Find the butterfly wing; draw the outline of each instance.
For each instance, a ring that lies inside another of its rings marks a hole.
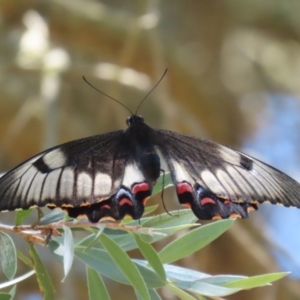
[[[170,170],[180,203],[189,206],[199,219],[213,219],[233,217],[239,217],[246,218],[249,211],[257,209],[257,204],[267,202],[274,204],[282,204],[285,206],[291,206],[300,207],[300,184],[285,174],[253,158],[242,153],[212,142],[183,135],[168,131],[158,130],[161,143],[157,146],[164,156]]]
[[[70,142],[47,150],[35,156],[6,174],[0,180],[0,211],[20,209],[26,209],[36,206],[40,207],[47,206],[51,208],[59,207],[67,211],[72,218],[81,215],[86,215],[92,223],[104,218],[110,218],[116,220],[122,219],[126,214],[138,219],[143,215],[145,199],[151,194],[151,185],[139,169],[136,161],[132,156],[129,144],[124,141],[127,137],[122,130],[110,133],[96,136]]]

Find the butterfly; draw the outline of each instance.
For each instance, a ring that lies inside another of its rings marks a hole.
[[[258,204],[266,202],[288,206],[300,207],[300,184],[282,172],[252,157],[208,140],[193,137],[166,130],[157,130],[148,126],[142,117],[132,113],[127,119],[127,129],[89,137],[69,142],[52,148],[40,153],[21,164],[0,178],[0,211],[8,211],[38,207],[61,208],[74,218],[84,215],[92,222],[98,222],[102,220],[121,220],[128,215],[135,219],[140,219],[143,215],[145,203],[151,195],[153,187],[162,172],[161,161],[165,161],[170,173],[180,204],[188,206],[199,219],[206,220],[238,217],[247,218],[250,211],[257,210]]]

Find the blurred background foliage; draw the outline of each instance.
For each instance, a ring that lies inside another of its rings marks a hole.
[[[55,0],[49,1],[27,0],[1,0],[0,8],[0,171],[4,172],[45,148],[74,139],[124,128],[128,111],[90,88],[82,79],[83,75],[98,88],[121,101],[133,111],[168,67],[168,74],[139,110],[150,126],[172,130],[208,138],[251,154],[299,179],[299,157],[300,27],[300,1],[250,0],[206,1],[178,0],[167,1],[151,0],[138,1],[118,0]],[[213,274],[230,274],[253,275],[281,270],[293,272],[291,277],[277,282],[272,286],[241,293],[227,298],[234,299],[299,299],[300,239],[298,232],[300,216],[299,211],[266,205],[246,221],[238,220],[230,231],[198,253],[179,262],[183,266]],[[84,267],[78,261],[73,267],[73,271],[63,284],[59,281],[63,278],[62,265],[42,247],[41,253],[55,282],[58,299],[85,299],[87,292]],[[41,299],[33,277],[18,286],[17,299]],[[133,295],[131,288],[107,282],[112,298],[132,299]],[[166,203],[169,211],[179,206],[171,188],[166,194]],[[1,214],[1,222],[13,223],[13,213]],[[164,300],[173,296],[162,290]],[[161,203],[159,197],[151,202]]]

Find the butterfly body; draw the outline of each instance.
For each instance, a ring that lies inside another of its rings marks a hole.
[[[153,129],[146,124],[141,116],[133,115],[127,119],[127,129],[72,141],[49,149],[31,158],[0,178],[0,211],[40,207],[61,208],[67,211],[70,216],[75,218],[81,215],[87,216],[91,223],[109,219],[120,220],[128,215],[135,219],[139,219],[143,216],[145,202],[151,195],[152,189],[161,173],[161,158],[165,161],[170,172],[180,203],[191,208],[199,219],[214,219],[234,217],[248,218],[248,211],[256,210],[258,204],[268,201],[274,204],[300,207],[300,184],[283,173],[253,158],[210,141],[179,134],[171,131]]]

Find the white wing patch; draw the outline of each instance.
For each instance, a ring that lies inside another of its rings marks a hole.
[[[176,161],[175,160],[171,160],[171,164],[173,165],[175,176],[176,181],[179,182],[188,181],[186,182],[194,183],[194,181],[190,175],[187,172],[183,166]]]
[[[100,173],[101,172],[97,173],[95,177],[94,188],[94,194],[96,197],[99,196],[107,195],[110,193],[112,186],[112,181],[111,177],[108,174]]]
[[[201,175],[202,179],[207,186],[210,190],[217,194],[224,195],[226,195],[226,191],[223,188],[221,184],[218,180],[213,173],[208,170],[205,170],[201,172]]]
[[[238,165],[240,164],[241,154],[238,153],[233,150],[230,149],[219,145],[219,153],[221,158],[227,162],[234,165]],[[252,161],[252,158],[251,159]]]
[[[28,193],[26,201],[30,200],[29,201],[33,200],[33,201],[37,202],[40,200],[41,192],[44,180],[47,175],[48,174],[44,174],[38,173],[34,178],[31,184],[31,186]]]
[[[42,201],[48,199],[55,199],[56,197],[57,186],[59,179],[60,175],[62,171],[61,169],[57,169],[59,170],[55,170],[49,173],[46,178],[43,187],[42,195],[41,197]]]
[[[38,170],[34,167],[32,165],[22,177],[20,184],[19,190],[20,192],[22,201],[28,199],[26,196],[28,190],[32,181],[33,177],[37,174]]]
[[[90,175],[84,172],[83,172],[79,174],[77,180],[77,197],[87,197],[91,196],[92,188],[92,179]]]
[[[60,190],[59,192],[62,199],[65,198],[71,199],[73,196],[74,178],[74,170],[71,168],[65,168],[63,172],[61,177]]]
[[[125,170],[122,182],[123,185],[129,188],[131,188],[132,184],[137,183],[139,183],[145,181],[145,177],[144,176],[138,167],[137,164],[133,163],[135,164],[130,164],[125,167]]]
[[[59,149],[56,149],[52,151],[43,156],[43,160],[46,165],[51,169],[54,169],[62,167],[66,164],[67,159],[63,152]]]
[[[219,169],[218,171],[217,169],[217,177],[220,181],[229,194],[234,195],[237,197],[240,195],[240,191],[236,185],[232,182],[232,180],[225,171]]]

